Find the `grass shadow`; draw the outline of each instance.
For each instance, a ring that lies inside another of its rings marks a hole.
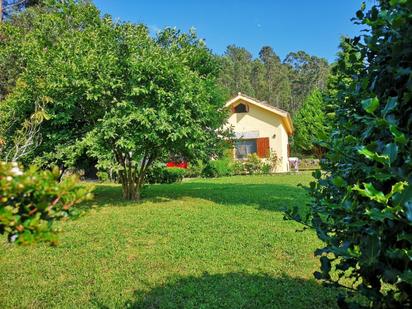
[[[279,184],[223,183],[201,182],[190,182],[188,183],[177,184],[166,186],[153,186],[146,189],[144,193],[145,199],[152,202],[164,202],[168,200],[184,199],[185,197],[197,198],[211,201],[218,204],[230,206],[243,205],[253,206],[259,209],[275,211],[279,211],[296,206],[301,207],[305,205],[308,197],[306,192],[301,188],[293,185]]]
[[[127,308],[336,308],[336,298],[338,290],[324,287],[313,280],[307,280],[285,276],[275,278],[267,275],[254,275],[243,273],[231,273],[210,275],[206,273],[199,277],[192,276],[174,279],[161,286],[156,287],[149,291],[135,291],[134,298],[125,304]]]
[[[207,181],[195,181],[175,184],[157,185],[151,185],[144,188],[142,202],[161,203],[188,198],[194,198],[206,200],[222,205],[230,206],[243,205],[251,206],[261,209],[275,211],[282,211],[294,207],[304,207],[307,201],[308,197],[305,190],[295,185],[274,183],[219,183]],[[138,203],[135,201],[127,201],[122,198],[121,186],[113,184],[101,184],[96,187],[95,194],[95,198],[93,202],[83,204],[81,208],[86,209],[93,205],[103,207],[108,205],[115,206],[126,206]]]

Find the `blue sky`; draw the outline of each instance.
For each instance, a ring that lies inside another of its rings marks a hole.
[[[283,60],[288,52],[301,50],[333,61],[338,50],[339,39],[341,35],[355,35],[359,33],[360,28],[352,24],[350,20],[361,5],[361,0],[259,0],[160,0],[95,0],[94,2],[102,13],[109,13],[115,18],[125,21],[144,23],[154,32],[165,27],[176,27],[184,32],[192,27],[196,28],[199,37],[205,39],[208,47],[218,54],[224,53],[227,45],[232,44],[244,47],[256,56],[262,46],[270,45]]]

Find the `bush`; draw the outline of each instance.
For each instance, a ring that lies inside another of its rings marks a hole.
[[[247,173],[251,175],[255,174],[259,174],[261,171],[262,165],[263,163],[259,157],[255,154],[250,154],[247,156],[247,160],[246,160],[243,165],[246,172]]]
[[[336,126],[327,145],[328,151],[321,163],[323,172],[315,171],[316,182],[311,183],[310,191],[313,198],[309,214],[302,217],[295,211],[287,215],[314,228],[319,238],[324,242],[324,246],[315,252],[320,258],[320,271],[315,273],[315,277],[335,286],[350,282],[351,288],[368,298],[370,308],[412,308],[412,126],[412,75],[412,7],[410,1],[382,1],[367,12],[357,11],[357,22],[371,28],[363,38],[344,39],[338,62],[333,72],[336,77],[332,86],[336,89],[334,98],[334,122]],[[341,298],[340,304],[346,308],[362,308],[361,304],[346,304],[355,300]]]
[[[240,160],[235,160],[233,164],[233,174],[236,175],[245,175],[246,173],[244,165],[244,162]]]
[[[204,168],[204,164],[203,161],[199,160],[198,161],[191,163],[189,163],[188,167],[186,170],[186,177],[192,177],[190,178],[200,177]]]
[[[261,173],[264,174],[270,174],[272,171],[272,165],[269,163],[263,163],[261,167]]]
[[[146,177],[146,182],[150,184],[168,184],[172,183],[181,182],[185,176],[186,172],[186,170],[182,168],[174,167],[167,167],[163,165],[165,164],[159,164],[154,166],[147,172]]]
[[[218,177],[229,176],[233,174],[233,164],[229,159],[225,158],[224,159],[212,160],[209,161],[206,165],[201,174],[205,177]]]
[[[28,244],[39,241],[45,241],[53,244],[57,244],[57,230],[53,225],[53,221],[74,217],[79,213],[73,206],[81,202],[92,198],[91,190],[77,185],[77,177],[68,177],[59,183],[57,180],[60,174],[58,169],[51,171],[39,171],[33,167],[24,172],[16,163],[8,163],[0,162],[0,234],[6,234],[8,240],[19,244]]]

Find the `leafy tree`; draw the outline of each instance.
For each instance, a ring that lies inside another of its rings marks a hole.
[[[0,24],[0,66],[5,80],[4,89],[6,94],[0,102],[0,136],[4,143],[3,158],[15,145],[16,136],[24,130],[24,124],[36,111],[36,107],[40,106],[48,116],[49,120],[42,122],[37,139],[41,139],[41,143],[30,155],[23,158],[26,162],[30,162],[35,158],[38,165],[47,167],[56,164],[63,170],[74,163],[81,151],[77,143],[91,130],[111,105],[117,93],[124,83],[123,76],[117,64],[122,61],[122,47],[116,39],[116,25],[108,16],[101,18],[98,10],[88,2],[78,2],[70,1],[63,3],[56,1],[47,7],[33,7],[14,17],[12,21]],[[147,31],[142,26],[140,31]]]
[[[382,0],[367,11],[364,6],[356,14],[355,22],[367,26],[365,35],[351,39],[344,39],[335,72],[336,98],[334,126],[326,158],[322,165],[324,173],[315,172],[316,181],[312,183],[310,189],[313,200],[310,213],[301,218],[295,211],[288,214],[294,218],[316,229],[319,238],[326,244],[316,251],[316,255],[320,256],[321,266],[320,272],[315,272],[315,277],[336,285],[353,281],[351,288],[371,300],[367,307],[376,308],[410,308],[412,303],[412,103],[411,73],[412,69],[412,2],[399,0]],[[347,307],[344,302],[340,299],[340,304]],[[363,306],[355,305],[350,307],[358,308]]]
[[[243,92],[250,95],[254,95],[254,91],[251,84],[252,64],[252,56],[245,48],[241,48],[234,45],[229,45],[226,50],[225,55],[221,58],[222,66],[221,74],[219,80],[221,85],[227,89],[228,89],[231,95],[235,95],[239,92]]]
[[[329,130],[328,129],[327,119],[325,111],[325,105],[322,97],[322,93],[318,90],[314,90],[305,100],[302,106],[293,117],[293,121],[295,129],[292,146],[294,151],[300,154],[313,154],[318,155],[322,154],[322,147],[317,142],[324,140]]]
[[[325,89],[329,72],[329,67],[328,63],[325,59],[310,55],[303,51],[299,51],[297,52],[292,52],[287,55],[283,63],[288,67],[289,75],[289,79],[291,84],[292,98],[290,105],[290,110],[295,111],[302,105],[308,95],[315,89]]]
[[[265,82],[261,90],[262,96],[258,98],[266,101],[276,106],[281,108],[288,109],[291,94],[290,89],[290,84],[288,78],[288,72],[286,67],[282,65],[279,57],[275,53],[271,47],[266,46],[261,49],[259,53],[259,57],[264,67],[264,72]]]
[[[147,33],[140,33],[132,24],[121,28],[124,50],[121,67],[126,85],[113,108],[108,111],[90,134],[87,141],[90,155],[99,158],[99,168],[114,169],[118,172],[123,188],[123,194],[125,199],[139,199],[146,173],[155,160],[170,155],[179,155],[186,158],[196,158],[209,156],[221,139],[219,129],[224,122],[227,113],[222,109],[224,102],[215,81],[218,71],[217,63],[202,41],[198,40],[194,33],[184,34],[168,29],[160,33],[156,41],[152,40]]]
[[[34,242],[43,241],[53,244],[57,244],[57,234],[58,230],[54,227],[54,222],[59,220],[66,219],[77,216],[79,212],[73,206],[81,202],[92,198],[91,192],[92,188],[85,188],[77,185],[77,179],[74,177],[65,178],[61,183],[57,182],[58,170],[52,171],[39,171],[33,167],[25,171],[16,163],[10,163],[0,162],[0,234],[7,234],[8,240],[19,244],[30,244]]]
[[[286,59],[282,62],[271,47],[265,46],[260,50],[258,59],[254,59],[246,49],[230,45],[227,49],[224,56],[220,58],[221,62],[221,70],[219,82],[228,92],[231,95],[236,95],[239,91],[268,102],[268,103],[286,110],[293,114],[298,110],[307,96],[315,89],[323,89],[329,72],[329,67],[326,60],[308,54],[302,51],[297,53],[289,53]]]

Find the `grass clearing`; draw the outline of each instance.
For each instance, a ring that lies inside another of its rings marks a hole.
[[[0,308],[48,308],[52,307],[67,308],[81,307],[110,308],[129,306],[140,308],[335,308],[336,291],[322,287],[313,279],[312,274],[318,267],[318,261],[312,254],[319,243],[314,233],[307,231],[300,234],[294,231],[301,227],[294,222],[283,220],[282,207],[304,206],[307,200],[306,192],[295,185],[299,183],[308,183],[311,177],[309,172],[293,175],[253,176],[239,176],[216,179],[198,179],[186,181],[180,184],[150,186],[145,190],[143,203],[121,202],[121,188],[117,185],[97,185],[95,205],[79,219],[64,223],[58,248],[40,244],[30,247],[18,247],[8,244],[2,238],[0,246]]]

